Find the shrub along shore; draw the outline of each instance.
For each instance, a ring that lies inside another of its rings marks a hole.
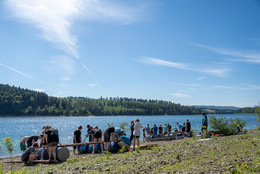
[[[160,146],[156,147],[150,147],[147,149],[136,149],[135,151],[113,154],[95,154],[73,155],[64,163],[48,164],[38,164],[31,166],[25,166],[22,164],[8,164],[3,162],[10,160],[10,158],[0,160],[0,172],[7,173],[11,168],[13,172],[22,173],[46,173],[50,174],[63,173],[260,173],[260,130],[250,130],[247,134],[218,137],[212,137],[211,139],[203,141],[197,141],[201,139],[195,137],[181,140],[155,142]]]

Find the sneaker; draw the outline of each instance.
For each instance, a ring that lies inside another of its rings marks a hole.
[[[40,160],[44,160],[42,157]]]
[[[92,154],[94,154],[94,151],[92,151]]]

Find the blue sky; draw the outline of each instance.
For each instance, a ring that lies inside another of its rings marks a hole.
[[[260,5],[259,1],[227,0],[210,1],[206,0],[189,1],[171,0],[123,0],[39,0],[35,1],[27,0],[2,0],[0,4],[0,72],[1,76],[0,83],[12,85],[39,91],[43,91],[49,95],[62,97],[71,96],[78,96],[95,98],[104,97],[123,97],[164,100],[187,105],[213,105],[245,107],[258,105],[260,98]]]

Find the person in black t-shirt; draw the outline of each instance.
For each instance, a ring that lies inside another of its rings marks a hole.
[[[169,134],[171,131],[171,126],[168,122],[168,127],[167,125],[168,129]]]
[[[187,118],[186,127],[187,136],[190,137],[191,125],[191,124]]]
[[[34,142],[32,146],[31,146],[27,149],[25,150],[21,156],[21,159],[26,165],[27,163],[30,164],[30,162],[34,160],[37,156],[35,152],[38,151],[39,146],[37,142]]]
[[[47,135],[47,139],[46,141],[48,145],[48,151],[49,157],[49,161],[51,161],[51,156],[53,152],[54,162],[56,162],[56,149],[58,144],[60,144],[59,141],[59,139],[58,130],[53,128],[49,128],[51,129],[47,129],[45,134]]]
[[[159,135],[163,135],[163,128],[160,123],[158,130],[159,128]]]
[[[102,141],[102,133],[101,129],[98,128],[98,126],[95,126],[93,133],[94,131],[94,142]],[[93,149],[92,153],[95,153],[95,145],[97,144],[93,144]],[[103,154],[103,144],[101,144],[101,151]]]
[[[38,139],[42,139],[43,137],[43,135],[37,136],[39,135],[36,135],[34,136],[29,137],[28,141],[27,139],[27,148],[31,146],[32,146],[32,145],[35,141],[36,143]]]
[[[133,133],[134,129],[134,121],[131,121],[131,126],[130,127],[131,133],[130,137],[130,141],[131,143],[134,137]]]
[[[88,123],[87,128],[87,134],[85,136],[86,138],[89,137],[89,142],[92,142],[94,140],[92,130],[92,128]]]
[[[81,138],[81,134],[82,126],[80,125],[77,130],[74,131],[74,134],[73,143],[81,143],[82,139]],[[73,146],[73,152],[75,155],[76,147],[76,146]]]
[[[115,142],[115,128],[114,127],[110,127],[106,129],[104,133],[105,148],[105,151],[108,152],[109,145],[111,134],[112,136],[113,142]]]

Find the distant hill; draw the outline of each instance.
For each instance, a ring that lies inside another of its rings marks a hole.
[[[0,84],[0,115],[4,116],[9,115],[58,115],[74,116],[83,115],[87,116],[90,115],[100,116],[119,115],[186,115],[199,114],[203,111],[199,108],[190,106],[185,106],[171,102],[167,101],[155,100],[139,99],[122,97],[106,98],[102,98],[96,99],[85,97],[69,97],[61,98],[49,96],[45,93],[35,91],[13,86],[5,85]]]
[[[216,110],[214,109],[223,110],[231,110],[236,111],[240,109],[241,109],[241,108],[233,106],[221,106],[207,105],[196,105],[193,107],[196,107],[204,109],[211,109]]]

